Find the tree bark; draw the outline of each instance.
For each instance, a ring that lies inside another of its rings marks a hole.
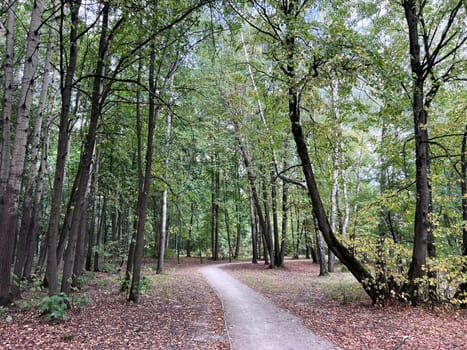
[[[430,216],[432,212],[430,171],[429,138],[427,124],[427,112],[425,108],[424,97],[424,70],[421,63],[421,59],[418,26],[419,19],[417,6],[415,0],[407,0],[403,2],[406,19],[409,31],[410,55],[411,70],[413,79],[412,94],[413,119],[415,135],[416,179],[416,204],[414,224],[414,241],[411,265],[409,271],[409,277],[413,284],[416,279],[425,275],[424,267],[426,264],[426,259],[428,248],[430,244],[430,255],[434,256],[434,251],[432,231],[432,224]]]
[[[162,205],[161,224],[161,228],[159,238],[159,245],[158,264],[157,268],[156,273],[162,273],[164,270],[164,265],[165,251],[167,236],[168,205],[168,191],[165,184],[162,196]],[[166,183],[168,178],[169,153],[168,151],[169,147],[170,137],[172,125],[172,117],[169,112],[167,116],[166,131],[166,143],[167,151],[166,156],[164,160],[164,179]]]
[[[256,215],[259,221],[259,225],[262,235],[265,239],[267,253],[271,255],[272,249],[272,243],[267,234],[268,230],[265,218],[261,205],[261,203],[256,186],[256,178],[253,172],[252,167],[252,162],[250,157],[240,135],[240,129],[238,121],[234,121],[234,125],[236,133],[236,136],[242,156],[247,172],[247,176],[254,206],[256,211]],[[270,256],[271,262],[274,256]],[[268,260],[266,256],[265,255],[265,260]]]
[[[60,211],[69,142],[69,115],[74,76],[78,57],[78,36],[79,10],[81,6],[81,0],[77,0],[70,3],[71,11],[71,17],[69,43],[70,43],[68,56],[69,60],[68,64],[64,68],[64,57],[61,56],[61,65],[60,69],[61,83],[61,103],[60,120],[55,169],[51,205],[51,209],[47,234],[47,266],[46,277],[50,296],[58,294],[58,264],[56,251],[57,247],[57,240],[60,216]],[[64,54],[64,41],[63,34],[65,14],[65,2],[62,1],[61,11],[60,48],[63,56]]]
[[[87,196],[86,196],[89,186],[91,167],[93,157],[95,149],[97,130],[102,108],[105,101],[105,95],[103,82],[105,66],[106,50],[108,43],[107,33],[109,21],[110,2],[105,2],[102,9],[102,21],[98,52],[98,57],[95,72],[91,102],[91,112],[89,125],[84,148],[80,158],[78,173],[75,182],[75,191],[72,196],[73,199],[71,203],[72,207],[71,215],[72,215],[68,241],[64,262],[63,271],[63,276],[60,291],[68,295],[70,291],[75,254],[75,252],[82,223],[82,218],[86,216],[85,212],[88,206]]]
[[[2,149],[2,159],[0,171],[0,223],[0,240],[3,253],[0,257],[0,305],[5,305],[10,301],[11,265],[13,257],[18,215],[18,211],[22,179],[26,155],[26,147],[28,139],[29,120],[34,90],[34,86],[40,39],[41,19],[44,8],[44,0],[36,0],[33,6],[27,40],[27,44],[17,112],[14,138],[11,157],[11,161],[7,160],[10,156],[10,150],[8,145],[10,138],[9,132],[11,113],[9,97],[13,80],[10,80],[10,58],[6,57],[6,86],[4,105],[7,109],[4,113],[2,129],[3,136]],[[13,36],[13,32],[7,40],[7,55],[12,55]],[[9,8],[8,30],[14,30],[14,23],[10,17],[14,12]],[[9,31],[6,36],[10,35]]]
[[[10,167],[11,145],[11,129],[13,102],[13,92],[15,88],[14,71],[14,54],[15,38],[14,34],[16,18],[16,12],[17,0],[9,0],[7,7],[7,17],[6,36],[4,66],[4,87],[2,109],[2,142],[0,148],[0,189],[2,194],[5,191],[8,179],[8,175]]]
[[[250,190],[249,202],[250,204],[250,221],[251,233],[252,255],[252,263],[257,265],[258,261],[258,255],[257,230],[256,217],[255,206],[252,193],[251,186],[249,186]]]
[[[322,239],[321,233],[319,229],[319,225],[317,219],[313,215],[313,221],[315,228],[315,233],[317,249],[318,260],[320,267],[320,271],[319,276],[324,276],[328,275],[328,272],[326,266],[326,262],[324,245]]]
[[[39,103],[37,110],[31,144],[31,156],[30,154],[31,166],[28,175],[25,180],[23,186],[25,188],[24,192],[22,208],[22,215],[16,250],[16,258],[14,268],[14,272],[18,283],[14,285],[12,289],[14,298],[20,295],[20,284],[24,277],[25,267],[30,252],[34,251],[33,247],[37,238],[34,225],[35,207],[35,196],[37,192],[36,187],[41,195],[42,189],[43,173],[41,177],[41,161],[39,160],[40,154],[39,150],[42,132],[48,130],[42,126],[43,116],[47,99],[50,71],[50,64],[53,46],[51,37],[50,35],[44,67],[43,80],[40,92]],[[40,203],[40,196],[38,200]]]

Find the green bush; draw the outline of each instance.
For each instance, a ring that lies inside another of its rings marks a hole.
[[[44,297],[40,302],[39,307],[40,312],[41,310],[41,315],[47,320],[67,320],[67,310],[69,307],[70,301],[67,295],[62,293],[56,295]]]

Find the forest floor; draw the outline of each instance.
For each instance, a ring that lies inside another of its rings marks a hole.
[[[72,308],[68,311],[68,320],[59,322],[44,321],[35,305],[45,295],[35,292],[25,292],[15,306],[0,309],[0,349],[196,349],[217,350],[230,349],[225,327],[222,307],[215,294],[199,271],[199,259],[183,259],[180,265],[173,261],[167,261],[166,274],[155,275],[153,261],[148,261],[144,272],[146,289],[138,304],[127,302],[124,295],[119,292],[119,280],[116,274],[94,273],[87,275],[86,287],[72,296]],[[463,349],[467,341],[467,310],[456,311],[438,308],[387,306],[383,308],[373,307],[361,289],[347,272],[334,273],[329,277],[317,277],[319,267],[306,260],[287,260],[285,268],[270,270],[259,264],[234,264],[224,267],[225,271],[257,291],[268,297],[278,306],[288,310],[299,318],[316,334],[325,338],[344,349],[352,350],[435,349]]]
[[[87,282],[84,290],[74,294],[72,303],[73,307],[68,312],[68,320],[59,322],[49,322],[42,319],[36,307],[30,307],[40,297],[35,293],[24,293],[22,300],[18,301],[17,306],[0,309],[0,349],[153,349],[181,349],[192,350],[196,349],[219,350],[229,349],[229,342],[226,332],[221,304],[199,271],[199,260],[193,259],[191,263],[178,265],[171,261],[167,263],[166,273],[157,276],[154,271],[154,263],[148,262],[144,271],[146,291],[141,296],[138,304],[127,302],[124,295],[119,292],[119,281],[115,274],[93,273]]]
[[[426,349],[453,350],[466,349],[467,339],[467,310],[454,310],[437,307],[418,307],[395,305],[376,308],[349,272],[337,272],[325,277],[318,277],[319,267],[308,260],[286,260],[286,268],[270,269],[261,264],[236,264],[222,268],[234,277],[272,300],[276,305],[289,311],[300,318],[306,326],[316,334],[347,350],[391,350]]]

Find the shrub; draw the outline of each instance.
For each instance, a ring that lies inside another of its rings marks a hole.
[[[61,321],[67,320],[67,309],[69,308],[70,302],[68,297],[65,293],[61,293],[56,295],[44,297],[41,301],[39,305],[39,310],[41,311],[41,315],[47,320],[63,320]]]

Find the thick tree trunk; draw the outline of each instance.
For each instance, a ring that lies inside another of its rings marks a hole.
[[[6,144],[2,149],[2,159],[0,171],[0,224],[0,240],[3,253],[0,257],[0,305],[6,305],[10,298],[10,288],[11,266],[15,244],[21,186],[26,154],[26,147],[28,139],[29,120],[34,90],[34,86],[40,39],[41,19],[44,8],[44,0],[36,0],[33,6],[27,40],[27,44],[17,112],[14,138],[11,158],[11,162],[6,159],[10,157],[10,149]],[[9,122],[12,115],[8,116],[9,110],[3,118],[3,143],[8,144],[10,135],[4,135],[9,132],[5,129],[10,128]],[[7,76],[5,98],[12,92],[8,91],[12,85],[12,80]],[[7,55],[11,55],[9,46],[14,37],[10,37],[7,46]],[[14,22],[10,24],[10,8],[8,30],[14,30]],[[10,101],[4,100],[4,108],[9,108]],[[6,67],[8,76],[10,73],[10,67]],[[13,63],[7,58],[8,64]],[[7,179],[3,177],[8,173]]]
[[[425,275],[424,267],[426,263],[427,252],[433,258],[436,254],[434,246],[433,227],[431,220],[432,202],[430,172],[429,137],[427,124],[428,120],[427,111],[424,98],[424,77],[425,71],[421,62],[421,58],[418,27],[419,21],[417,2],[414,0],[405,0],[403,4],[409,32],[410,54],[410,58],[412,77],[412,99],[413,117],[415,137],[416,197],[416,204],[414,224],[414,241],[411,265],[409,271],[409,278],[414,285],[416,279]]]

